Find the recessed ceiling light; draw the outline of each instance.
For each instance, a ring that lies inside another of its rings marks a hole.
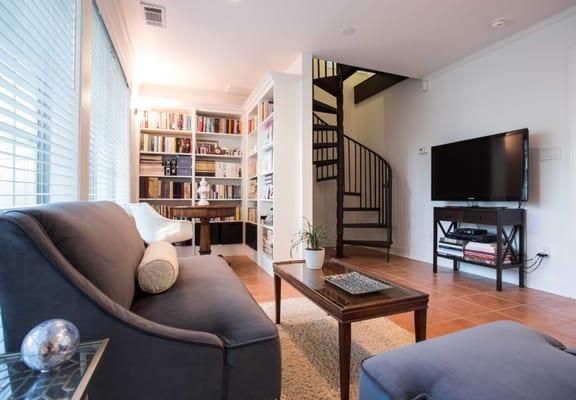
[[[490,22],[490,25],[495,29],[499,29],[505,27],[509,22],[510,21],[506,18],[496,18]]]
[[[354,34],[355,32],[355,28],[351,26],[346,26],[342,28],[341,27],[340,32],[343,36],[344,35],[348,36]]]

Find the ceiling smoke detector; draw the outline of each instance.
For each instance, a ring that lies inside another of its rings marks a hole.
[[[341,27],[340,32],[341,34],[346,36],[353,35],[355,32],[355,28],[351,26],[346,26],[342,28]]]
[[[166,27],[165,12],[165,7],[148,3],[141,2],[140,4],[142,8],[144,16],[145,23],[148,25],[165,28]]]
[[[490,24],[494,29],[499,29],[505,27],[509,22],[510,21],[506,18],[498,18],[491,21]]]

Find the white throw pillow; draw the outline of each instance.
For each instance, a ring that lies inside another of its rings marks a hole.
[[[148,293],[155,294],[163,292],[169,289],[176,281],[178,274],[178,260],[175,247],[170,242],[158,241],[150,244],[146,249],[143,257],[138,267],[136,272],[138,284],[143,291]]]

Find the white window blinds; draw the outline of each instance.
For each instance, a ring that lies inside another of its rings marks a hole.
[[[129,141],[130,137],[129,126],[129,90],[119,61],[117,57],[103,21],[95,5],[92,19],[91,88],[89,154],[89,200],[114,200],[120,202],[129,202]]]
[[[78,33],[76,0],[41,1],[37,0],[0,0],[0,209],[77,199],[78,114],[78,70],[77,41]]]

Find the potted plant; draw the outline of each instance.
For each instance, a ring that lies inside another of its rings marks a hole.
[[[304,245],[303,254],[306,264],[309,269],[321,269],[325,258],[325,248],[320,247],[320,243],[325,237],[323,228],[319,226],[313,226],[306,218],[303,229],[294,235],[290,249],[290,253],[292,256],[292,251],[300,245]]]

